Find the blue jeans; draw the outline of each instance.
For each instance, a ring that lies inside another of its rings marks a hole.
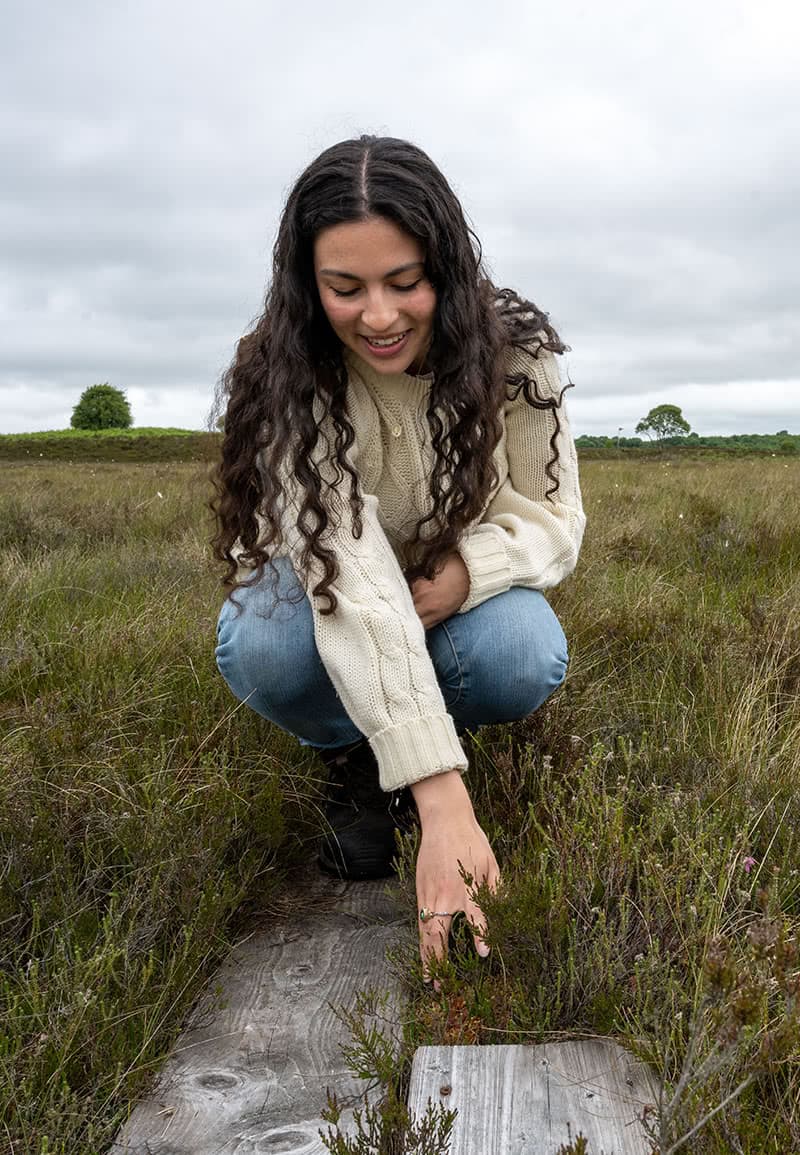
[[[298,738],[302,744],[328,749],[350,744],[363,737],[343,707],[316,649],[311,608],[287,557],[275,559],[280,576],[277,589],[282,599],[291,596],[295,602],[276,601],[269,567],[259,584],[238,589],[234,595],[242,611],[226,599],[218,621],[216,656],[218,668],[235,696],[274,724]],[[455,614],[426,632],[426,643],[447,709],[460,730],[519,719],[536,710],[563,680],[567,663],[566,641],[559,622],[542,593],[515,586],[461,615]]]

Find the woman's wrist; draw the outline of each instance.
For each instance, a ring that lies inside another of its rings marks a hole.
[[[452,816],[454,812],[472,812],[472,803],[460,772],[454,769],[436,774],[411,784],[410,788],[422,823],[447,815]]]

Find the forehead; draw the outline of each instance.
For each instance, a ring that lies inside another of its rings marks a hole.
[[[315,269],[326,268],[349,272],[363,278],[384,276],[388,271],[413,262],[423,262],[425,254],[422,243],[385,218],[374,217],[364,220],[341,223],[322,230],[315,239],[314,248]]]

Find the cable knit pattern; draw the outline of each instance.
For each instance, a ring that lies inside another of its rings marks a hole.
[[[333,492],[335,531],[325,540],[336,553],[340,572],[332,587],[339,603],[334,615],[323,616],[310,591],[322,575],[315,563],[310,573],[299,574],[311,599],[318,652],[349,716],[368,739],[378,761],[382,788],[390,791],[447,769],[464,769],[468,764],[445,705],[425,643],[425,633],[403,574],[407,559],[403,550],[419,520],[429,509],[428,485],[434,462],[425,412],[432,379],[404,374],[379,374],[349,351],[347,408],[356,438],[349,457],[359,476],[364,501],[363,535],[354,540],[349,504],[337,490]],[[584,526],[574,445],[562,407],[558,502],[547,501],[545,465],[550,456],[549,439],[554,427],[549,413],[534,409],[521,397],[505,406],[504,434],[495,454],[500,479],[481,520],[463,538],[459,547],[470,575],[470,592],[461,613],[516,584],[541,589],[554,585],[574,568]],[[550,393],[561,388],[554,356],[543,351],[537,359],[515,351],[509,355],[508,371],[526,370]],[[296,559],[302,545],[293,515],[284,519],[285,552]],[[286,510],[297,510],[298,494],[290,494]],[[319,462],[324,477],[333,476],[325,461]]]
[[[583,536],[585,522],[578,480],[577,457],[564,406],[559,412],[560,431],[557,440],[559,455],[557,500],[548,501],[545,496],[551,484],[544,469],[550,456],[549,440],[556,426],[551,412],[530,407],[521,391],[516,399],[505,404],[504,432],[495,454],[500,481],[479,524],[462,537],[459,548],[470,575],[470,592],[458,613],[467,612],[485,600],[516,585],[536,589],[552,588],[574,569]],[[536,379],[541,396],[557,396],[562,387],[554,354],[542,351],[537,359],[513,349],[507,364],[508,372],[525,372]]]

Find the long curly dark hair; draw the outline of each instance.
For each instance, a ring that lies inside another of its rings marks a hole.
[[[435,463],[430,480],[430,510],[419,523],[408,549],[417,547],[415,568],[405,576],[432,578],[445,555],[455,549],[465,529],[481,517],[497,477],[492,457],[502,433],[500,417],[505,399],[522,391],[528,404],[551,411],[553,419],[548,497],[556,493],[560,397],[541,389],[532,376],[504,372],[504,355],[509,346],[560,353],[566,349],[544,312],[509,289],[496,289],[483,268],[480,245],[445,177],[423,151],[405,140],[363,135],[327,148],[300,176],[288,197],[274,249],[272,276],[263,313],[238,344],[235,359],[219,381],[217,407],[225,412],[221,459],[215,473],[217,531],[212,541],[216,558],[228,564],[222,580],[229,591],[258,579],[284,543],[282,524],[288,476],[301,494],[293,521],[303,543],[298,563],[305,569],[313,560],[322,576],[312,593],[328,601],[322,613],[334,613],[338,601],[331,587],[339,573],[336,558],[324,539],[335,521],[333,491],[347,484],[353,536],[361,537],[363,504],[357,473],[346,457],[356,438],[346,410],[347,373],[342,347],[325,314],[316,287],[313,246],[321,229],[374,216],[388,219],[424,245],[425,273],[437,293],[433,335],[426,364],[434,371],[427,414]],[[321,473],[318,460],[319,425],[323,420],[336,431],[328,452],[337,481]],[[256,570],[248,582],[235,581],[239,562]]]

